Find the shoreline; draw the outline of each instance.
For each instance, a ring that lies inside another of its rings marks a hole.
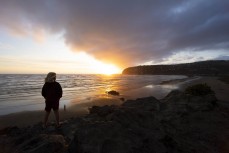
[[[18,112],[0,116],[0,129],[4,129],[3,128],[16,126],[19,127],[24,127],[32,125],[37,123],[42,122],[45,114],[45,111],[43,110],[38,110],[34,111],[26,111]],[[80,103],[67,107],[67,108],[64,112],[64,109],[59,109],[60,117],[60,122],[68,119],[76,117],[80,117],[88,114],[89,112],[89,108],[93,106],[115,105],[119,105],[123,103],[122,101],[116,98],[95,98],[97,99],[88,100],[90,101]],[[48,122],[51,123],[55,122],[55,119],[53,111],[51,111]]]
[[[227,83],[220,80],[219,81],[219,77],[202,77],[198,79],[187,83],[181,84],[180,83],[180,88],[181,90],[185,90],[186,87],[191,86],[195,84],[205,83],[208,84],[215,93],[215,95],[219,101],[225,101],[229,102],[229,93],[228,95],[229,88],[229,84],[227,84]]]
[[[201,76],[192,76],[194,77],[189,77],[181,79],[176,79],[165,81],[163,81],[159,84],[162,85],[175,84],[186,83],[191,82],[197,80],[201,78]]]
[[[182,91],[188,86],[200,83],[207,83],[212,89],[215,93],[216,96],[219,101],[224,102],[224,104],[228,106],[229,104],[229,94],[226,92],[229,91],[229,85],[224,82],[220,81],[217,77],[188,77],[190,78],[180,79],[170,80],[162,83],[160,84],[164,84],[161,86],[167,86],[174,85],[178,87],[179,88],[177,89]],[[65,111],[62,109],[60,109],[60,121],[63,121],[70,118],[83,116],[89,113],[88,108],[89,108],[93,106],[114,105],[120,105],[124,102],[118,98],[122,98],[122,95],[119,97],[111,96],[107,98],[98,98],[92,99],[86,102],[78,103],[80,104],[75,104],[71,106]],[[7,127],[13,126],[24,127],[32,125],[39,122],[42,122],[44,114],[44,110],[39,110],[37,111],[26,111],[4,115],[0,116],[0,129]],[[132,91],[132,94],[134,94],[136,99],[142,97],[146,97],[147,95],[143,89],[147,88],[146,87],[144,88],[140,88],[135,91]],[[53,113],[51,113],[49,120],[49,122],[53,122],[55,121]],[[152,93],[148,96],[154,96]],[[128,93],[131,94],[131,91]]]

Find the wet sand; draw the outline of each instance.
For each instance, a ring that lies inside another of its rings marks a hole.
[[[119,105],[124,102],[118,98],[120,98],[124,97],[125,99],[129,99],[129,97],[134,98],[149,96],[154,96],[153,92],[156,88],[149,85],[145,87],[130,91],[125,92],[124,95],[118,96],[120,97],[112,96],[108,96],[104,98],[98,98],[92,99],[86,102],[76,104],[70,107],[67,107],[66,111],[65,112],[62,108],[60,111],[60,120],[62,121],[69,118],[73,117],[82,116],[88,113],[88,107],[94,106],[95,105],[99,106],[106,105]],[[229,105],[229,84],[226,83],[221,81],[216,77],[195,77],[193,80],[193,78],[177,81],[179,80],[173,80],[165,82],[159,86],[155,86],[161,89],[161,86],[167,87],[168,91],[172,89],[178,89],[183,90],[188,86],[200,83],[206,83],[211,86],[212,90],[215,92],[217,99],[226,105]],[[28,111],[1,116],[0,117],[0,129],[5,127],[14,126],[23,127],[31,125],[42,121],[43,120],[44,112],[43,110],[39,111]],[[155,97],[160,99],[163,96],[167,94],[167,93],[166,89],[165,92],[159,95],[155,95]],[[49,119],[49,122],[55,122],[54,116],[52,112]],[[126,96],[126,95],[130,95],[131,96]]]
[[[62,109],[59,110],[60,114],[60,121],[62,121],[69,118],[74,117],[84,116],[84,115],[88,114],[88,108],[97,105],[95,106],[112,105],[119,105],[123,102],[118,98],[116,97],[114,98],[108,97],[106,98],[102,98],[92,99],[86,102],[79,103],[72,106],[66,107],[66,110]],[[14,113],[7,115],[0,116],[0,129],[4,128],[5,127],[13,126],[24,127],[35,124],[35,123],[42,122],[45,112],[44,110],[41,110],[37,111],[27,111],[16,113]],[[50,113],[49,122],[55,122],[55,119],[53,111]]]

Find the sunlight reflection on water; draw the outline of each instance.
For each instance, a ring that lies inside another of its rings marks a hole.
[[[57,80],[61,85],[63,89],[63,97],[61,98],[60,107],[61,109],[65,105],[69,106],[94,100],[97,98],[108,99],[106,100],[114,99],[118,99],[122,97],[126,99],[132,98],[130,99],[146,96],[150,96],[161,97],[167,93],[171,90],[176,89],[176,85],[158,85],[163,81],[176,79],[187,78],[185,76],[181,76],[149,75],[112,75],[108,76],[104,75],[93,75],[65,74],[61,74],[57,76]],[[44,83],[45,75],[39,75],[35,74],[31,75],[14,75],[0,74],[0,115],[23,111],[26,110],[44,110],[44,100],[41,94],[41,89]],[[106,92],[111,90],[115,90],[119,92],[121,96],[111,96],[106,94]]]

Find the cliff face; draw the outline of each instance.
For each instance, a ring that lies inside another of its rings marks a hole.
[[[188,63],[184,64],[166,65],[150,65],[142,66],[130,67],[123,70],[122,74],[133,75],[206,75],[210,76],[221,75],[229,75],[229,61],[204,61],[202,62]]]

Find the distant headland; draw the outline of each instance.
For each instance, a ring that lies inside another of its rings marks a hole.
[[[210,61],[205,61],[190,63],[179,64],[169,65],[147,65],[131,67],[127,68],[123,70],[122,74],[133,75],[189,75],[187,76],[193,75],[210,76],[229,75],[229,60],[212,60]]]

